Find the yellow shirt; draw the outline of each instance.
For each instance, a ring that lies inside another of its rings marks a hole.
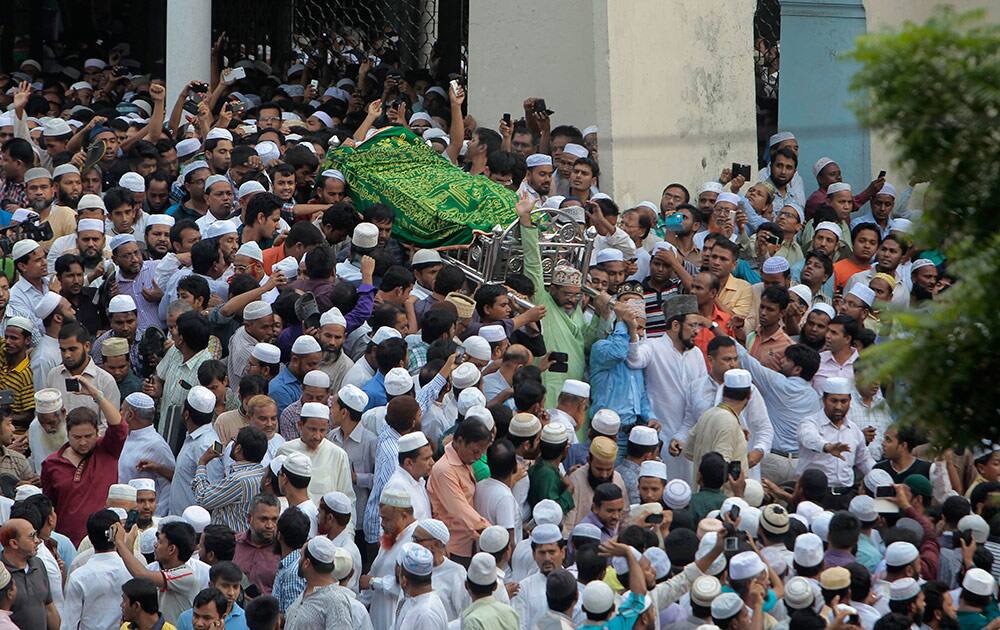
[[[160,629],[161,630],[177,630],[174,625],[164,621]],[[120,630],[134,630],[135,626],[130,622],[125,622],[121,625]]]
[[[717,302],[731,311],[736,315],[745,318],[749,316],[751,312],[751,305],[753,301],[753,293],[750,283],[730,275],[725,284],[721,289],[716,299]]]

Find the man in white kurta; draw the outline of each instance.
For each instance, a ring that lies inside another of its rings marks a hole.
[[[449,622],[455,620],[471,603],[471,597],[465,588],[466,570],[459,564],[447,558],[446,546],[450,538],[450,533],[444,523],[435,519],[428,518],[418,521],[412,541],[428,549],[432,553],[433,561],[432,582],[433,590],[442,601]]]
[[[121,626],[121,586],[132,578],[120,556],[114,551],[97,552],[82,566],[70,575],[65,585],[65,598],[61,614],[63,628],[85,628],[99,630],[112,630]]]
[[[394,628],[397,608],[402,593],[395,577],[396,564],[404,546],[411,542],[416,523],[412,514],[412,507],[409,495],[396,488],[388,487],[380,494],[380,511],[382,518],[383,536],[378,553],[369,570],[368,575],[362,577],[360,585],[363,590],[362,601],[368,604],[372,623],[375,628]]]
[[[682,456],[672,456],[669,451],[669,442],[684,428],[689,399],[693,385],[708,373],[702,351],[694,345],[694,338],[700,329],[703,318],[697,315],[697,299],[690,295],[675,295],[667,298],[664,303],[664,310],[669,327],[664,335],[655,339],[629,343],[627,363],[629,368],[645,370],[646,387],[654,415],[660,424],[660,436],[664,446],[662,454],[668,469],[668,478],[679,478],[691,483],[691,463]]]
[[[410,495],[415,520],[428,519],[432,517],[430,500],[426,488],[426,478],[434,461],[432,456],[433,448],[425,435],[418,430],[398,437],[399,454],[414,453],[412,457],[405,458],[402,465],[397,465],[385,487],[398,487]]]
[[[352,500],[352,523],[356,523],[358,518],[353,508],[356,497],[354,492],[349,458],[344,450],[326,438],[324,433],[323,438],[311,446],[302,437],[285,443],[276,451],[279,455],[297,452],[307,456],[312,464],[312,476],[308,490],[310,497],[316,504],[326,492],[340,491],[347,495]]]
[[[154,401],[147,395],[141,392],[134,392],[125,398],[123,419],[129,426],[129,432],[118,461],[119,483],[126,484],[137,478],[152,478],[156,485],[157,506],[155,516],[166,516],[169,510],[172,472],[175,466],[174,454],[165,440],[152,425],[156,415]]]
[[[858,480],[873,469],[874,461],[867,447],[862,429],[847,418],[854,383],[843,377],[832,377],[823,382],[823,411],[803,419],[798,429],[799,459],[796,474],[801,475],[807,468],[815,468],[824,472],[831,488],[852,488]]]

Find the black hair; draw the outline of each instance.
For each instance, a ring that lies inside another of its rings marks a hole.
[[[779,155],[791,160],[797,167],[798,163],[798,157],[796,153],[787,147],[783,147],[773,152],[772,158],[772,162]]]
[[[307,488],[311,480],[311,475],[309,477],[290,472],[286,466],[282,466],[281,472],[285,475],[291,485],[297,489],[303,489]]]
[[[293,506],[283,512],[277,522],[277,531],[287,547],[294,549],[299,549],[308,541],[311,524],[308,516],[297,507]]]
[[[479,142],[485,146],[487,156],[492,153],[500,149],[502,142],[502,137],[494,130],[483,127],[478,127],[474,132]]]
[[[185,230],[194,230],[200,233],[200,229],[196,222],[190,219],[182,219],[175,222],[175,224],[170,228],[169,237],[171,243],[181,243],[182,239],[182,235]]]
[[[368,321],[373,331],[378,331],[378,329],[384,326],[392,328],[396,323],[398,316],[404,312],[398,305],[387,302],[378,305],[373,309],[372,314]]]
[[[463,271],[456,267],[449,265],[444,265],[435,278],[433,289],[434,292],[445,296],[453,292],[460,291],[466,283],[466,277]]]
[[[840,549],[851,550],[858,542],[861,530],[861,524],[857,517],[850,512],[841,510],[834,513],[829,523],[828,538],[830,546]]]
[[[206,307],[211,296],[211,290],[206,279],[198,275],[191,274],[180,279],[177,285],[177,290],[183,290],[189,293],[196,299],[201,299],[203,303]]]
[[[55,264],[55,271],[57,276],[69,272],[72,265],[76,264],[83,268],[84,268],[84,263],[82,257],[77,254],[63,254],[56,259]]]
[[[860,327],[855,318],[844,315],[836,315],[827,326],[837,324],[843,326],[844,334],[852,339],[852,341],[856,338]]]
[[[769,221],[762,224],[758,227],[757,233],[763,232],[767,232],[783,240],[784,240],[784,234],[780,227],[775,223]],[[782,273],[787,277],[791,274],[789,269]]]
[[[371,205],[362,212],[362,216],[364,221],[372,223],[381,223],[394,222],[396,214],[395,210],[390,206],[379,203]]]
[[[122,584],[122,591],[129,602],[137,604],[143,612],[150,614],[156,614],[159,610],[159,591],[155,584],[150,580],[146,578],[133,578]]]
[[[790,620],[789,627],[793,627],[797,630],[824,630],[827,626],[827,621],[813,610],[810,607],[805,609],[795,610],[790,616]],[[720,630],[727,630],[723,628]]]
[[[761,301],[767,300],[767,301],[778,305],[781,310],[786,309],[790,300],[790,296],[789,292],[786,288],[777,286],[770,286],[763,289],[761,297]]]
[[[18,518],[28,521],[36,531],[42,528],[44,523],[40,513],[37,508],[23,501],[19,501],[11,506],[9,519]]]
[[[196,352],[203,350],[208,346],[210,335],[210,328],[206,319],[201,313],[194,311],[187,311],[178,316],[176,323],[178,333],[182,338],[186,346]]]
[[[715,489],[721,488],[725,481],[726,471],[726,461],[720,453],[713,451],[704,454],[699,464],[698,471],[701,477],[702,483],[706,488]]]
[[[267,379],[261,375],[255,374],[253,375],[247,375],[241,378],[238,391],[238,395],[241,400],[257,394],[267,394],[269,387]]]
[[[454,435],[454,440],[461,440],[465,443],[478,443],[485,442],[491,439],[491,431],[482,422],[459,422]]]
[[[8,140],[3,144],[2,151],[7,153],[9,159],[22,162],[29,168],[33,167],[35,157],[30,143],[24,139],[18,138],[13,138]]]
[[[709,356],[715,356],[720,348],[736,347],[736,343],[735,340],[727,336],[714,336],[709,342],[707,348],[707,352]]]
[[[576,600],[578,595],[578,591],[577,580],[569,572],[564,569],[556,569],[549,574],[546,579],[546,599],[549,609],[555,611],[564,611],[570,608]]]
[[[259,215],[268,216],[276,210],[280,209],[283,205],[281,199],[272,193],[268,192],[264,192],[253,196],[247,205],[245,212],[245,225],[254,225]]]
[[[386,292],[399,288],[404,288],[412,287],[414,283],[414,278],[411,271],[400,265],[391,265],[381,277],[381,283],[379,289]]]
[[[450,331],[457,321],[457,316],[449,310],[443,309],[432,309],[425,312],[421,320],[421,339],[426,343],[430,344],[441,338]]]
[[[223,524],[209,524],[204,529],[202,533],[202,543],[205,549],[206,555],[210,553],[215,556],[216,561],[230,561],[234,558],[236,542],[235,534],[231,528]]]
[[[891,612],[904,615],[909,615],[911,606],[915,603],[919,595],[920,594],[904,600],[894,599],[889,600],[888,605]]]
[[[819,368],[820,360],[819,354],[816,350],[800,343],[791,345],[785,348],[785,357],[801,369],[800,378],[810,382]]]
[[[399,338],[393,337],[382,341],[377,347],[375,353],[375,359],[379,372],[386,374],[392,369],[399,366],[406,356],[407,347],[405,341]]]
[[[127,205],[131,206],[133,202],[133,193],[121,186],[114,186],[105,192],[103,200],[108,213],[117,208],[123,205]]]
[[[257,427],[253,426],[244,426],[239,431],[235,439],[235,443],[241,447],[245,458],[251,462],[259,464],[267,453],[268,449],[268,440],[265,433]]]
[[[297,145],[287,149],[283,155],[282,160],[296,169],[304,166],[315,170],[319,165],[318,159],[312,149],[304,145]]]
[[[500,284],[491,284],[487,283],[482,285],[475,293],[473,297],[476,304],[475,308],[480,317],[485,317],[485,308],[493,306],[495,302],[499,297],[507,295],[507,288]],[[444,268],[438,275],[438,279],[444,271]]]
[[[853,601],[864,601],[867,597],[871,589],[872,579],[871,574],[865,566],[857,562],[853,562],[844,567],[849,571],[851,576],[850,593],[850,599]]]
[[[309,279],[316,280],[330,280],[336,265],[336,256],[332,247],[326,244],[322,244],[309,251],[305,256],[305,274]]]
[[[230,584],[239,584],[243,581],[244,574],[243,569],[231,561],[220,561],[211,566],[209,576],[210,584],[220,580]]]
[[[207,275],[213,266],[218,263],[220,256],[219,240],[214,238],[200,240],[192,246],[191,253],[191,266],[194,273],[201,275]]]
[[[285,241],[286,252],[289,247],[296,245],[303,245],[307,247],[319,245],[325,241],[322,232],[314,225],[308,221],[298,221],[291,226]]]
[[[826,474],[822,471],[816,468],[808,468],[799,475],[799,484],[801,488],[804,499],[819,504],[823,502],[826,496],[828,488],[828,480]]]
[[[876,223],[864,222],[855,225],[851,230],[851,243],[853,244],[859,234],[863,231],[871,231],[875,233],[877,242],[881,245],[881,232]]]
[[[599,484],[594,490],[594,494],[592,504],[597,507],[606,502],[622,499],[623,495],[621,488],[617,485],[611,482]]]
[[[197,376],[199,384],[206,387],[216,380],[222,382],[226,379],[228,371],[224,362],[216,359],[209,359],[204,362],[198,367]]]
[[[486,451],[486,462],[492,478],[503,480],[516,471],[518,464],[514,445],[509,440],[504,439],[493,442]]]
[[[895,426],[897,433],[897,441],[901,443],[905,443],[910,451],[927,442],[926,437],[921,429],[917,427],[914,423],[897,423]]]
[[[598,177],[600,173],[600,169],[596,161],[589,157],[583,157],[575,160],[574,163],[574,168],[579,165],[584,165],[590,168],[592,173],[592,177]]]
[[[520,154],[502,150],[496,150],[489,153],[487,159],[487,166],[491,174],[509,174],[513,175],[517,165],[517,158]]]
[[[245,611],[246,622],[249,630],[275,630],[280,616],[280,607],[277,599],[270,595],[261,595],[249,601],[245,607]]]
[[[594,544],[589,544],[581,547],[574,545],[576,550],[575,559],[578,572],[578,580],[582,583],[588,583],[593,580],[602,579],[607,568],[608,564],[608,558],[600,555],[596,541],[593,540]]]
[[[352,233],[358,222],[357,212],[351,204],[344,202],[339,202],[330,206],[325,210],[321,220],[322,225],[326,225],[333,229],[343,231],[349,234]]]
[[[695,561],[695,556],[699,543],[696,533],[692,530],[687,528],[673,528],[665,538],[663,546],[673,567],[684,567]],[[675,519],[678,512],[674,512]]]
[[[119,516],[114,512],[109,509],[103,509],[91,514],[88,518],[86,523],[87,535],[96,553],[108,552],[114,548],[114,542],[106,536],[111,525],[120,521]]]
[[[941,507],[941,515],[949,527],[956,528],[960,519],[965,516],[971,513],[971,505],[969,499],[959,495],[956,495],[946,498]]]
[[[943,605],[944,597],[950,597],[948,586],[944,583],[940,581],[935,580],[926,582],[922,587],[924,595],[924,619],[933,620],[933,613],[941,611],[943,615]]]
[[[159,532],[161,536],[166,539],[169,544],[175,546],[177,550],[177,557],[182,562],[187,562],[197,547],[197,536],[194,529],[189,523],[181,521],[174,521],[161,526]]]
[[[86,343],[90,341],[91,337],[90,333],[85,326],[78,322],[63,325],[60,331],[59,338],[61,340],[75,339],[81,343]]]
[[[215,588],[210,587],[202,590],[195,596],[192,605],[192,609],[196,609],[209,604],[213,604],[217,611],[220,618],[224,618],[229,605],[227,599],[222,592]]]
[[[515,407],[519,411],[526,411],[535,405],[540,403],[544,400],[546,391],[545,387],[539,382],[530,378],[524,378],[513,384],[514,395],[513,395]]]

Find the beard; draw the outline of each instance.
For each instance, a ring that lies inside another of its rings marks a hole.
[[[67,442],[67,435],[66,428],[64,423],[61,422],[54,433],[49,433],[43,429],[40,438],[44,450],[50,453],[57,451],[61,446]]]
[[[29,205],[30,209],[39,214],[46,209],[51,205],[51,201],[41,200],[35,200],[31,201]]]
[[[934,296],[933,293],[922,286],[918,284],[914,284],[912,289],[911,294],[915,299],[919,301],[923,301],[932,300]]]
[[[95,250],[87,250],[80,252],[81,257],[84,263],[85,269],[93,269],[103,261],[103,257],[99,251],[92,254],[89,253]]]
[[[73,196],[60,190],[58,197],[58,199],[61,204],[62,205],[75,209],[82,195],[77,195]]]
[[[596,489],[600,484],[611,482],[611,477],[603,478],[596,477],[593,473],[591,468],[588,465],[587,475],[587,479],[588,483],[592,489]]]
[[[959,624],[957,618],[949,616],[943,615],[939,623],[940,630],[959,630]]]
[[[820,337],[815,340],[809,340],[805,335],[800,335],[800,343],[801,343],[819,352],[823,350],[825,345],[825,337]]]
[[[324,348],[324,352],[323,363],[334,363],[339,360],[343,353],[343,346],[336,347],[328,346]]]

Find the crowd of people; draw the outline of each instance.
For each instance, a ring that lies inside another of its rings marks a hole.
[[[219,76],[171,95],[117,48],[59,64],[29,59],[0,77],[0,348],[0,629],[205,629],[548,630],[574,628],[705,630],[979,630],[1000,628],[996,581],[1000,574],[1000,447],[988,444],[942,449],[919,419],[895,417],[880,384],[862,375],[863,351],[899,332],[886,312],[928,309],[952,281],[941,253],[913,239],[912,186],[845,182],[834,157],[800,167],[798,140],[788,131],[771,136],[766,165],[753,177],[727,170],[696,188],[669,182],[659,199],[624,208],[600,189],[599,129],[553,124],[543,98],[530,98],[491,128],[465,114],[462,84],[365,58],[320,83],[309,64],[277,69],[259,61],[214,59]],[[386,127],[406,127],[446,162],[511,189],[523,268],[502,282],[478,285],[439,251],[396,240],[407,209],[363,202],[328,157]],[[565,220],[592,229],[593,255],[581,268],[552,260],[540,247],[540,234]]]

